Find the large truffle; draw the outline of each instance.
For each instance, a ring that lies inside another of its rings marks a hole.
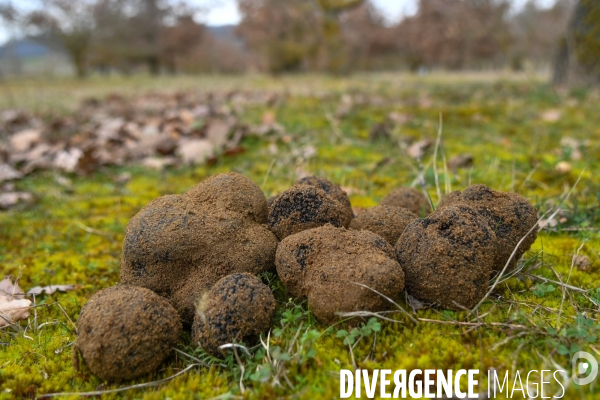
[[[181,329],[181,323],[177,313],[167,300],[144,288],[123,285],[100,290],[91,297],[82,309],[78,322],[76,346],[90,370],[102,379],[115,381],[128,380],[154,371],[172,351],[173,346],[177,343]]]
[[[198,305],[193,326],[193,339],[195,343],[199,343],[206,351],[214,355],[219,355],[219,346],[235,342],[252,343],[259,334],[268,330],[275,311],[275,299],[269,287],[264,284],[255,276],[244,273],[240,273],[227,276],[219,280],[202,299]]]
[[[193,321],[195,297],[207,290],[221,278],[232,273],[245,272],[256,274],[273,268],[277,239],[266,225],[267,209],[266,199],[258,187],[248,179],[237,173],[216,175],[197,185],[185,194],[163,196],[151,202],[130,220],[126,230],[121,263],[121,279],[123,283],[146,287],[167,298],[180,313],[184,322],[188,325]]]
[[[323,190],[315,186],[301,184],[297,184],[285,191],[274,200],[269,211],[268,222],[271,229],[277,236],[281,240],[290,235],[309,229],[322,226],[328,223],[336,227],[347,227],[350,222],[347,217],[346,211],[339,201],[330,196]]]
[[[486,221],[475,209],[462,205],[440,209],[423,219],[417,219],[410,223],[400,237],[395,247],[396,256],[405,273],[406,291],[413,296],[425,302],[456,310],[473,307],[485,294],[492,271],[497,242],[495,234]]]
[[[392,190],[386,197],[384,197],[379,204],[384,205],[407,208],[418,216],[423,217],[429,215],[432,211],[431,205],[429,199],[417,189],[409,187],[403,187]]]
[[[340,203],[344,211],[345,219],[342,224],[345,227],[349,226],[350,222],[354,217],[354,215],[349,197],[344,190],[342,190],[339,186],[324,178],[315,176],[307,176],[297,181],[296,184],[303,184],[318,187]]]
[[[495,191],[484,185],[478,184],[469,187],[462,192],[452,192],[442,199],[438,207],[440,209],[458,204],[464,204],[474,209],[484,217],[497,236],[498,248],[493,266],[494,272],[501,272],[515,248],[521,239],[525,237],[508,266],[507,271],[514,269],[518,261],[537,239],[537,228],[528,233],[537,224],[537,211],[525,198],[515,193],[506,193]]]
[[[393,246],[396,242],[408,224],[413,220],[419,217],[408,209],[400,207],[395,207],[384,205],[379,205],[368,209],[358,214],[351,222],[350,228],[354,230],[368,230],[377,234],[382,237]]]
[[[311,311],[321,321],[328,324],[338,321],[340,312],[363,311],[379,311],[388,309],[393,306],[381,296],[366,288],[355,284],[359,283],[367,286],[391,298],[397,298],[404,286],[404,272],[394,257],[393,248],[381,237],[369,231],[352,231],[330,225],[300,232],[284,239],[278,247],[276,258],[277,273],[292,297],[306,297]]]

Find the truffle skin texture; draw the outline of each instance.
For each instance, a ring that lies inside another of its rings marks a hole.
[[[145,288],[123,285],[101,290],[95,293],[83,307],[78,322],[76,345],[89,369],[96,375],[105,380],[116,381],[132,379],[154,371],[171,354],[173,346],[177,343],[182,327],[177,313],[167,300]]]
[[[469,187],[462,192],[452,192],[442,199],[438,207],[440,209],[458,204],[464,204],[474,209],[484,217],[497,236],[498,246],[493,268],[496,273],[502,271],[515,248],[521,239],[527,235],[512,259],[506,271],[514,269],[518,261],[537,239],[537,228],[528,234],[531,228],[537,224],[537,210],[525,198],[515,193],[507,193],[495,191],[484,185],[478,184]]]
[[[380,205],[384,205],[407,208],[418,216],[423,217],[429,215],[432,211],[431,205],[429,199],[417,189],[409,187],[402,187],[393,190],[385,197],[381,200]]]
[[[267,226],[258,221],[266,221],[266,200],[263,194],[261,199],[254,184],[239,174],[224,174],[223,180],[218,176],[201,183],[183,195],[170,195],[161,197],[152,201],[130,220],[126,230],[121,261],[121,281],[126,284],[145,287],[168,299],[180,314],[185,325],[191,325],[194,315],[194,303],[198,295],[206,291],[221,278],[232,273],[245,272],[254,274],[273,269],[277,239]],[[223,188],[218,189],[218,182],[223,182]],[[239,194],[232,185],[239,185]]]
[[[201,302],[194,318],[193,331],[193,339],[195,343],[199,343],[206,351],[216,356],[220,355],[219,346],[234,342],[253,342],[260,333],[268,331],[274,314],[276,305],[274,297],[269,287],[264,284],[255,276],[244,273],[239,273],[226,276],[218,281],[210,290],[205,298]]]
[[[395,247],[396,258],[405,272],[406,291],[416,298],[448,309],[459,310],[463,307],[471,308],[485,295],[492,272],[497,241],[496,236],[483,217],[473,209],[463,205],[459,205],[438,210],[426,218],[412,221],[400,237]]]
[[[419,218],[418,216],[406,208],[382,205],[378,205],[362,212],[355,217],[350,224],[350,228],[354,230],[367,230],[377,234],[383,238],[392,245],[394,245],[408,224],[412,221]]]
[[[330,181],[324,178],[315,176],[309,176],[296,181],[297,186],[301,184],[317,187],[325,191],[330,196],[340,203],[344,211],[345,219],[342,225],[347,228],[354,216],[350,200],[346,192],[337,185]]]
[[[300,232],[283,240],[278,247],[276,258],[277,271],[289,294],[298,298],[306,297],[311,311],[321,322],[329,324],[339,321],[340,316],[335,313],[358,311],[379,311],[389,309],[392,305],[381,296],[368,289],[352,283],[361,283],[391,298],[397,298],[404,287],[404,274],[401,267],[395,259],[392,246],[379,236],[369,231],[356,231],[325,225],[325,226]]]
[[[302,184],[293,186],[276,198],[270,208],[268,219],[269,226],[276,235],[281,240],[290,235],[309,229],[322,226],[328,223],[336,227],[347,227],[350,221],[348,220],[344,209],[340,202],[331,197],[323,190],[317,187]]]

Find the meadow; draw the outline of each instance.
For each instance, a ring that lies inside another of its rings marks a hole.
[[[339,369],[474,369],[526,374],[531,370],[565,370],[566,398],[600,398],[594,384],[579,387],[570,380],[572,355],[583,349],[599,357],[600,257],[600,112],[600,92],[590,89],[555,89],[541,76],[489,74],[434,74],[423,78],[402,74],[370,74],[339,78],[316,76],[285,76],[273,79],[262,76],[230,77],[92,78],[86,82],[36,80],[3,82],[0,109],[23,108],[43,117],[68,116],[86,98],[102,99],[115,92],[129,98],[149,92],[201,91],[275,94],[277,100],[247,105],[238,118],[249,125],[261,125],[267,119],[276,121],[282,130],[244,138],[237,154],[224,154],[202,165],[177,165],[158,170],[135,165],[104,167],[90,174],[69,174],[47,171],[33,173],[15,182],[16,189],[33,193],[36,203],[0,212],[0,271],[17,279],[23,289],[52,284],[80,284],[75,291],[37,296],[29,321],[0,329],[0,399],[33,398],[52,393],[96,392],[104,398],[182,399],[235,398],[262,399],[281,397],[307,399],[339,397]],[[544,227],[516,270],[500,279],[476,314],[425,308],[413,311],[405,298],[395,299],[412,317],[400,312],[385,315],[393,321],[371,318],[352,330],[340,324],[328,327],[316,321],[303,301],[290,298],[274,273],[260,276],[272,288],[279,306],[270,333],[248,352],[217,359],[196,348],[185,333],[175,353],[154,374],[120,384],[105,383],[81,365],[78,371],[72,366],[72,351],[80,309],[95,291],[118,283],[121,246],[127,221],[152,199],[165,194],[182,193],[210,175],[229,171],[241,172],[260,186],[268,197],[287,189],[300,175],[313,174],[326,177],[346,190],[355,209],[372,207],[394,187],[424,184],[434,205],[450,190],[461,190],[476,182],[495,189],[520,193],[538,208]],[[140,388],[114,393],[109,392],[124,386],[140,384]],[[574,262],[574,255],[588,257],[589,266]],[[175,378],[159,384],[152,384],[186,370]],[[561,394],[561,388],[555,384],[548,392]],[[488,387],[484,374],[481,388]]]

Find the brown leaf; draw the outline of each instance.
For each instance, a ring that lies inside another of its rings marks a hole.
[[[426,150],[432,146],[433,145],[433,141],[429,139],[425,139],[417,142],[411,145],[407,150],[408,155],[413,158],[422,158]]]
[[[472,166],[473,164],[474,157],[470,154],[462,154],[452,157],[448,162],[448,166],[451,170],[455,171],[461,168],[468,168]]]
[[[68,284],[63,285],[57,285],[37,286],[27,291],[27,295],[39,295],[43,293],[50,295],[58,291],[65,292],[74,290],[78,289],[82,287],[82,285]]]
[[[13,283],[10,276],[5,276],[1,282],[0,280],[0,295],[4,296],[10,301],[17,299],[17,300],[24,299],[25,294],[16,281]]]
[[[414,312],[418,311],[418,310],[426,308],[425,304],[411,295],[410,294],[406,294],[406,296],[408,304]]]
[[[180,141],[177,153],[185,164],[201,164],[205,162],[210,158],[214,156],[214,147],[207,139],[190,139]]]

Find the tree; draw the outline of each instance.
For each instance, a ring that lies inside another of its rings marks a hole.
[[[600,3],[596,0],[579,0],[576,5],[570,22],[566,32],[559,42],[559,49],[555,60],[553,80],[555,84],[569,83],[582,84],[600,84]]]
[[[80,0],[76,1],[66,0],[41,0],[41,8],[28,14],[26,18],[26,25],[43,34],[59,38],[70,57],[79,78],[85,77],[87,70],[87,62],[93,34],[95,28],[94,13],[96,2],[91,0]]]

